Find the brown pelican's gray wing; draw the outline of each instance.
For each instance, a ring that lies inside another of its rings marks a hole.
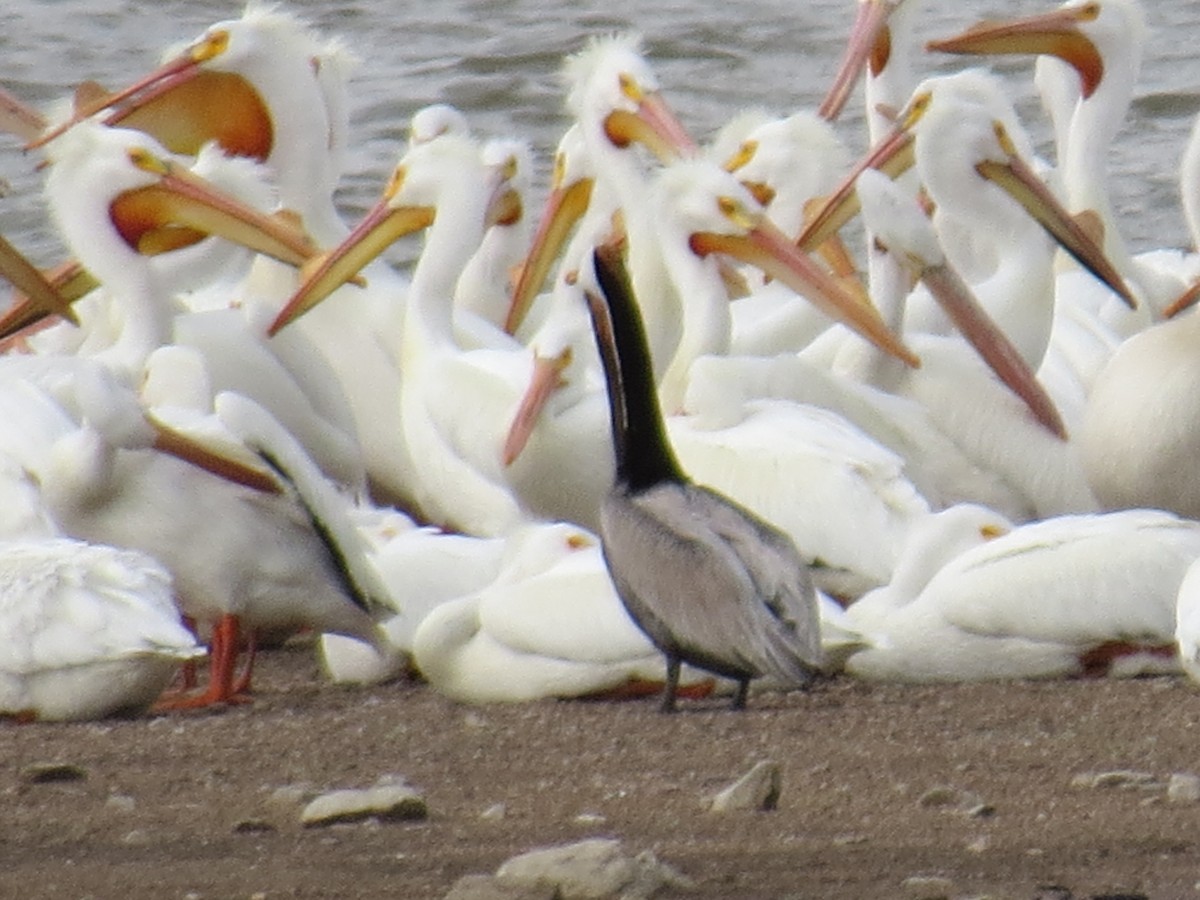
[[[720,496],[691,485],[670,484],[629,495],[617,492],[604,505],[606,553],[615,582],[632,615],[659,647],[701,667],[739,679],[770,674],[786,682],[802,684],[810,680],[815,660],[802,639],[811,641],[802,599],[803,590],[783,575],[768,576],[757,558],[748,566],[736,545],[755,542],[752,523],[734,524],[741,514],[724,506]],[[777,589],[769,598],[760,594],[759,583],[788,584],[796,596]],[[776,617],[770,607],[786,610],[785,618]],[[726,537],[731,531],[740,535],[734,543]],[[773,555],[767,551],[758,551],[764,561]]]

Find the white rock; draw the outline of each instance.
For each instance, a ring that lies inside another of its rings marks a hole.
[[[1179,804],[1192,804],[1200,802],[1200,776],[1189,773],[1173,773],[1169,779],[1167,787],[1167,798],[1168,802]]]
[[[632,857],[625,852],[620,841],[613,839],[590,839],[571,844],[539,849],[512,858],[501,865],[494,876],[499,884],[510,887],[554,887],[563,900],[604,900],[608,898],[649,898],[664,886],[689,887],[690,882],[668,867],[662,864],[648,851]]]
[[[711,801],[710,808],[712,812],[725,812],[738,809],[771,810],[776,808],[781,790],[782,782],[781,770],[777,763],[767,761],[760,761],[749,772],[714,796]]]
[[[301,823],[307,827],[321,826],[344,822],[352,822],[372,818],[383,820],[408,820],[425,818],[428,811],[424,800],[415,790],[404,784],[390,783],[363,790],[338,790],[318,796],[305,807],[301,814]]]

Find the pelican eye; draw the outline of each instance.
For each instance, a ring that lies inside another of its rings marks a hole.
[[[555,155],[553,164],[552,185],[553,190],[560,189],[565,181],[567,162],[565,154],[560,152]]]
[[[405,166],[399,165],[394,170],[389,179],[384,191],[384,196],[387,200],[391,200],[403,188],[407,173]]]
[[[912,128],[926,113],[932,101],[932,92],[926,91],[915,96],[909,105],[908,109],[901,119],[900,127],[906,130]]]
[[[132,147],[127,152],[127,157],[134,166],[142,170],[156,174],[163,175],[169,172],[170,164],[142,147]]]
[[[510,154],[505,160],[500,169],[501,178],[505,181],[511,181],[517,176],[519,169],[519,162],[516,156]]]
[[[635,78],[627,73],[620,73],[618,80],[619,86],[622,94],[636,104],[640,104],[644,98],[644,93]]]
[[[738,199],[725,195],[717,198],[717,205],[722,215],[727,219],[743,229],[748,230],[754,227],[756,223],[756,219]]]
[[[993,122],[993,128],[995,136],[1003,152],[1012,158],[1018,155],[1015,145],[1002,122],[997,120]]]
[[[193,47],[190,53],[192,60],[197,63],[202,63],[210,60],[226,52],[229,46],[230,36],[228,29],[218,29],[210,32]]]
[[[748,139],[742,143],[737,151],[724,163],[723,168],[730,173],[735,173],[745,166],[754,158],[759,146],[759,141],[752,139]]]

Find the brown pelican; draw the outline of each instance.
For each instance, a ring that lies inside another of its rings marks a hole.
[[[767,675],[791,687],[811,683],[821,663],[817,601],[809,573],[792,541],[777,529],[715,491],[691,482],[682,470],[668,442],[653,381],[650,356],[645,333],[621,259],[613,249],[601,248],[594,253],[596,275],[603,299],[588,291],[589,307],[606,374],[617,468],[615,483],[600,509],[603,551],[619,595],[635,622],[666,657],[667,679],[662,711],[673,711],[681,662],[737,680],[733,708],[743,708],[751,679]]]

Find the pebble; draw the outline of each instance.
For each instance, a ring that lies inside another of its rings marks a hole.
[[[61,783],[87,780],[88,774],[85,769],[77,765],[66,763],[53,763],[39,762],[24,766],[20,771],[20,777],[22,781],[28,784]]]
[[[123,813],[133,812],[136,807],[136,801],[132,796],[124,794],[110,794],[105,802],[105,807],[110,810]]]
[[[349,822],[356,822],[372,818],[389,821],[425,819],[428,813],[425,801],[415,790],[406,784],[392,782],[365,789],[350,789],[334,791],[318,796],[305,807],[301,814],[301,822],[306,827],[316,827]]]
[[[736,781],[716,794],[711,800],[709,806],[711,811],[720,813],[735,810],[755,810],[766,811],[776,809],[781,791],[782,783],[781,769],[778,764],[768,761],[760,761],[748,772]]]
[[[1155,789],[1162,786],[1152,773],[1129,770],[1114,770],[1105,772],[1076,774],[1071,780],[1071,786],[1079,788]]]
[[[954,892],[954,883],[950,879],[939,876],[914,876],[905,879],[902,883],[902,888],[906,897],[910,900],[950,900]]]
[[[619,897],[623,900],[640,900],[651,897],[664,887],[689,888],[693,884],[671,868],[659,862],[652,852],[648,851],[630,857],[617,839],[591,839],[570,844],[538,849],[512,858],[501,865],[494,876],[501,886],[525,888],[551,886],[563,900],[606,900]]]
[[[1200,776],[1189,773],[1173,773],[1169,778],[1166,795],[1168,802],[1178,804],[1192,804],[1200,802]]]
[[[240,820],[233,825],[231,831],[235,834],[256,834],[273,832],[277,830],[275,826],[270,822],[264,819],[258,818],[248,818]]]
[[[949,786],[943,785],[929,789],[918,798],[918,805],[924,808],[934,808],[943,809],[976,818],[991,816],[995,813],[994,807],[984,802],[981,797],[973,792]]]
[[[497,821],[505,819],[507,815],[507,807],[505,803],[501,802],[492,805],[487,808],[480,814],[480,818],[487,821]]]

